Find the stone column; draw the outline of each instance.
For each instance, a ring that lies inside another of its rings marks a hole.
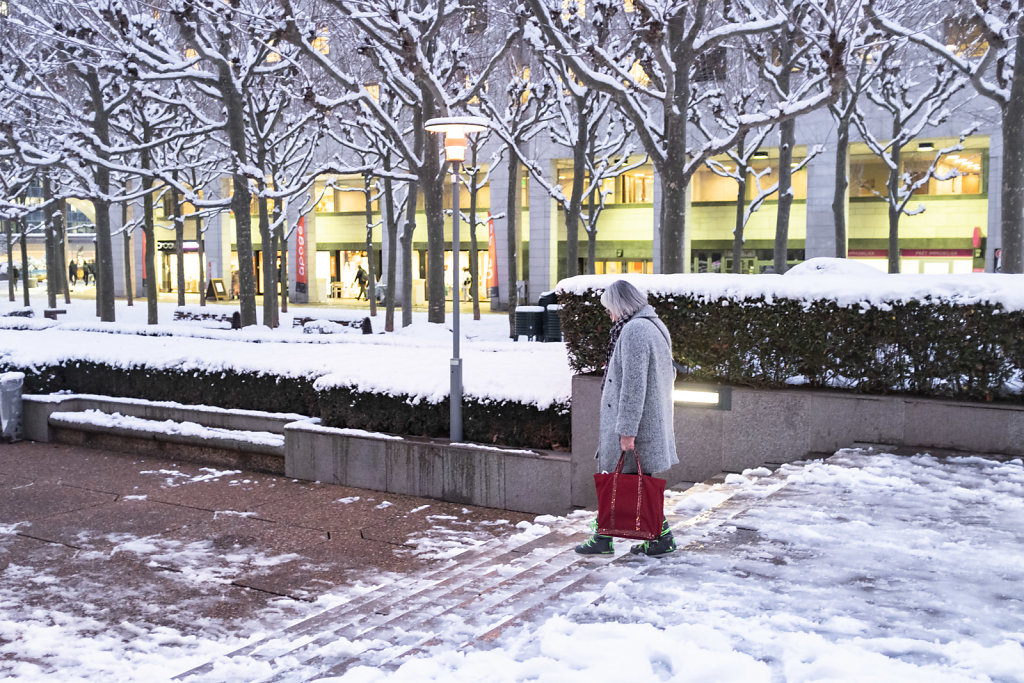
[[[491,310],[507,310],[509,302],[508,281],[508,224],[507,215],[508,211],[507,200],[508,165],[505,158],[491,171],[490,182],[492,214],[504,216],[494,220],[497,263],[493,264],[497,274],[499,295],[497,300],[491,298]],[[521,279],[522,267],[521,259],[518,258],[516,280]],[[521,234],[521,221],[517,221],[517,233]],[[518,201],[515,210],[519,210]]]
[[[805,255],[807,259],[818,257],[835,257],[836,251],[835,226],[832,205],[834,194],[834,187],[837,171],[835,153],[836,140],[834,134],[829,134],[824,150],[808,163],[807,170],[806,226]],[[844,212],[847,216],[846,225],[847,243],[849,239],[849,187],[847,187],[844,202]],[[849,158],[847,154],[847,167],[841,171],[849,175]]]
[[[989,134],[989,152],[987,177],[983,178],[984,188],[987,192],[988,202],[988,220],[985,259],[985,266],[986,272],[993,272],[995,263],[994,251],[1002,246],[1001,215],[1001,184],[1003,165],[1003,138],[1001,128],[995,127]]]

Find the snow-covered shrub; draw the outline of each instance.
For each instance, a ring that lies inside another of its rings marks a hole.
[[[921,395],[987,400],[1002,398],[1022,399],[1020,393],[1009,389],[1024,371],[1024,306],[1020,296],[1021,276],[881,276],[869,278],[788,278],[776,275],[713,275],[633,276],[626,278],[648,293],[648,298],[672,333],[674,359],[696,380],[770,388],[797,382],[817,387],[840,387],[867,393],[908,392]],[[576,372],[596,372],[603,367],[611,322],[599,300],[605,286],[620,276],[587,276],[563,281],[559,286],[562,328],[572,367]]]
[[[354,428],[405,435],[432,437],[447,437],[450,432],[450,407],[447,399],[437,403],[413,399],[409,396],[360,392],[351,387],[332,386],[319,391],[321,418],[326,426]],[[556,404],[541,410],[537,405],[503,401],[488,401],[466,395],[463,400],[463,427],[465,440],[480,443],[548,449],[569,449],[571,433],[568,404]]]
[[[318,391],[314,386],[317,377],[281,376],[263,373],[231,371],[213,372],[148,367],[136,365],[118,366],[95,361],[68,360],[61,364],[21,368],[0,362],[0,372],[17,370],[25,373],[25,394],[42,394],[63,391],[244,409],[318,416],[329,426],[356,428],[408,436],[447,437],[449,433],[449,405],[447,400],[432,403],[407,396],[359,391],[351,387],[333,386]],[[569,449],[571,431],[568,403],[556,403],[542,410],[535,404],[480,399],[468,396],[463,399],[464,439],[480,443],[548,449]]]

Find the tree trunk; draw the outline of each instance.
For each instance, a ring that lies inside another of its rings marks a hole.
[[[368,281],[367,294],[369,302],[371,318],[376,316],[376,274],[372,234],[373,224],[372,201],[372,178],[370,174],[364,174],[365,225],[366,227],[365,242],[368,264]]]
[[[10,302],[16,302],[13,256],[13,221],[9,219],[3,221],[5,232],[6,243],[7,263],[8,293]]]
[[[587,274],[595,275],[596,269],[596,241],[597,229],[596,220],[594,214],[594,197],[596,190],[592,190],[588,195],[588,207],[587,228],[586,228],[588,239]]]
[[[780,124],[779,189],[775,240],[774,245],[774,266],[775,272],[780,274],[785,273],[788,267],[788,232],[793,199],[792,182],[792,171],[793,149],[795,142],[795,119],[787,119]]]
[[[580,214],[582,206],[584,186],[587,180],[586,152],[593,141],[590,139],[588,121],[585,113],[586,108],[582,98],[577,98],[576,105],[578,114],[576,136],[574,140],[573,155],[573,187],[565,213],[566,231],[566,247],[567,251],[566,260],[566,277],[572,277],[578,274],[578,243]]]
[[[736,204],[736,213],[734,229],[732,272],[739,275],[742,271],[741,260],[744,241],[746,190],[746,182],[747,166],[738,161],[736,170],[739,177]],[[745,153],[745,136],[741,136],[737,142],[737,157],[743,160]]]
[[[43,178],[43,198],[46,205],[44,228],[45,232],[45,250],[47,302],[50,309],[56,308],[57,292],[59,281],[57,274],[57,265],[56,242],[55,238],[56,208],[52,203],[53,197],[51,178],[46,174]]]
[[[70,288],[67,269],[69,263],[67,257],[67,227],[68,223],[67,216],[67,203],[65,199],[60,199],[58,203],[61,218],[60,229],[58,234],[59,254],[59,261],[62,265],[60,269],[61,285],[66,306],[71,303],[70,294]]]
[[[425,172],[420,174],[420,182],[423,186],[428,247],[427,260],[428,322],[444,324],[446,307],[446,292],[444,256],[445,248],[444,238],[443,177],[439,179],[437,169],[438,153],[435,145],[427,144],[424,154],[427,160]]]
[[[198,277],[199,301],[200,308],[206,306],[206,275],[205,248],[202,223],[202,217],[196,214],[196,235],[198,247],[199,270]]]
[[[31,304],[28,284],[29,280],[29,264],[27,246],[27,221],[23,216],[19,221],[21,232],[20,239],[21,261],[21,271],[20,276],[22,281],[23,303],[24,307],[28,308]],[[9,273],[10,278],[14,273]]]
[[[836,167],[834,179],[834,192],[832,206],[835,240],[835,257],[840,258],[847,258],[847,235],[846,216],[848,180],[848,156],[850,125],[850,117],[852,113],[852,103],[851,110],[837,122],[837,146],[835,155]]]
[[[795,119],[791,118],[780,123],[780,144],[777,216],[773,258],[775,273],[784,274],[788,268],[788,232],[793,198],[792,185],[792,171],[793,149],[795,142]],[[779,74],[777,78],[778,89],[783,96],[789,96],[791,89],[791,74],[793,65],[793,33],[787,29],[782,32],[779,48]],[[787,13],[792,11],[792,2],[784,2]]]
[[[185,295],[184,243],[184,222],[180,200],[180,196],[177,190],[172,186],[170,193],[175,238],[176,272],[177,306],[182,307],[186,306]]]
[[[518,253],[520,246],[518,236],[520,163],[515,154],[509,151],[506,212],[507,232],[507,279],[509,302],[509,320],[510,338],[516,339],[515,318],[515,310],[518,305],[517,279],[518,273]]]
[[[1002,202],[1001,207],[1001,271],[1008,273],[1024,273],[1024,37],[1019,37],[1016,41],[1014,75],[1009,98],[1002,111],[1003,149],[1003,165],[1001,183]],[[1024,14],[1020,13],[1017,24],[1017,36],[1024,36]]]
[[[133,306],[134,293],[133,276],[133,263],[131,241],[131,231],[127,228],[128,222],[128,206],[127,202],[122,202],[122,231],[123,253],[124,267],[125,289],[127,304],[129,307]]]
[[[280,310],[283,314],[288,312],[289,291],[288,284],[290,280],[288,267],[288,240],[284,232],[283,228],[278,228],[279,231],[277,239],[280,250],[281,267],[279,280],[281,289],[280,300]],[[278,325],[281,321],[278,317]]]
[[[277,327],[276,321],[277,313],[276,290],[276,256],[270,229],[269,212],[266,198],[264,193],[266,188],[261,183],[259,196],[257,200],[258,210],[258,227],[261,238],[262,259],[263,310],[263,324],[268,327],[273,328]]]
[[[110,225],[110,170],[101,162],[95,165],[94,176],[96,196],[94,198],[96,239],[95,274],[97,305],[99,316],[103,322],[115,322],[115,316],[113,264]],[[108,158],[109,138],[109,122],[108,113],[104,101],[104,93],[97,73],[94,67],[89,67],[85,75],[85,81],[88,87],[93,109],[93,131],[98,143],[97,156],[104,161]]]
[[[147,304],[147,324],[154,325],[159,323],[158,304],[158,297],[154,219],[154,206],[152,190],[154,182],[148,178],[143,178],[143,186],[146,191],[143,197],[143,212],[144,262],[143,266]],[[149,169],[148,162],[144,160],[142,165],[144,169]]]
[[[255,282],[250,213],[251,197],[247,178],[243,170],[248,164],[248,151],[246,141],[243,98],[235,85],[240,82],[229,66],[234,49],[227,35],[222,35],[218,51],[224,59],[218,62],[218,85],[225,114],[225,126],[233,161],[233,184],[231,206],[235,220],[239,286],[240,323],[243,327],[257,324]]]
[[[111,205],[108,200],[101,199],[94,201],[96,216],[96,257],[94,261],[98,308],[99,317],[104,322],[115,322],[115,305],[113,293],[113,271],[112,244],[110,228],[110,211]],[[109,196],[110,191],[109,172],[99,168],[97,173],[98,179],[97,186],[102,197]]]
[[[393,185],[390,178],[385,177],[384,181],[385,225],[387,236],[387,245],[388,261],[386,277],[385,318],[385,332],[394,332],[395,287],[398,255],[397,231],[398,219],[395,215],[394,199],[392,194],[393,190]],[[384,166],[385,170],[390,170],[390,159],[385,157]]]
[[[670,162],[660,174],[662,178],[662,187],[661,226],[659,240],[661,252],[661,272],[667,274],[688,272],[690,268],[685,257],[686,203],[686,186],[688,181],[682,167],[682,163],[674,164]]]
[[[745,227],[746,181],[745,177],[746,173],[746,167],[741,168],[742,178],[738,183],[736,206],[736,214],[734,232],[732,273],[737,274],[742,273],[741,261],[742,259],[742,252],[745,241],[744,234]]]
[[[412,282],[413,278],[412,261],[413,241],[415,226],[416,206],[418,190],[418,185],[415,181],[409,184],[407,203],[407,212],[406,224],[400,239],[402,247],[402,267],[405,274],[403,281],[402,304],[402,327],[406,327],[412,324]]]
[[[899,221],[900,215],[899,200],[901,147],[893,142],[892,151],[892,159],[894,167],[890,169],[887,182],[889,231],[888,236],[888,272],[892,274],[900,272],[899,233]],[[899,135],[902,126],[897,115],[893,118],[893,138]]]

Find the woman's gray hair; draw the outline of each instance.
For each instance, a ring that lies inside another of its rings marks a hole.
[[[626,280],[616,280],[603,293],[600,300],[602,305],[613,315],[617,318],[629,317],[648,304],[647,296]]]

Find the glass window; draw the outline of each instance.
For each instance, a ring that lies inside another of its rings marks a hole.
[[[963,151],[944,156],[936,167],[936,173],[945,177],[955,172],[955,176],[946,180],[930,179],[927,184],[915,191],[919,195],[964,195],[981,194],[983,190],[981,175],[982,171],[982,152]],[[888,177],[888,168],[880,158],[872,156],[852,156],[850,166],[850,196],[855,197],[876,196],[876,192],[885,196]],[[911,178],[918,179],[926,173],[934,157],[929,153],[905,152],[901,157],[901,173],[909,174]]]
[[[692,195],[692,202],[710,202],[735,201],[737,197],[738,185],[734,179],[720,176],[706,167],[701,167],[693,176],[691,181]],[[735,167],[730,164],[725,164],[730,170]]]
[[[759,173],[766,169],[771,169],[760,177],[760,186],[762,191],[770,187],[778,182],[778,159],[751,161],[751,168]],[[794,199],[807,199],[807,170],[805,168],[792,173],[792,187]],[[755,198],[758,193],[757,187],[748,173],[748,178],[746,198],[750,200]],[[794,159],[792,165],[799,163],[800,159]],[[771,199],[778,199],[777,195],[772,195]]]

